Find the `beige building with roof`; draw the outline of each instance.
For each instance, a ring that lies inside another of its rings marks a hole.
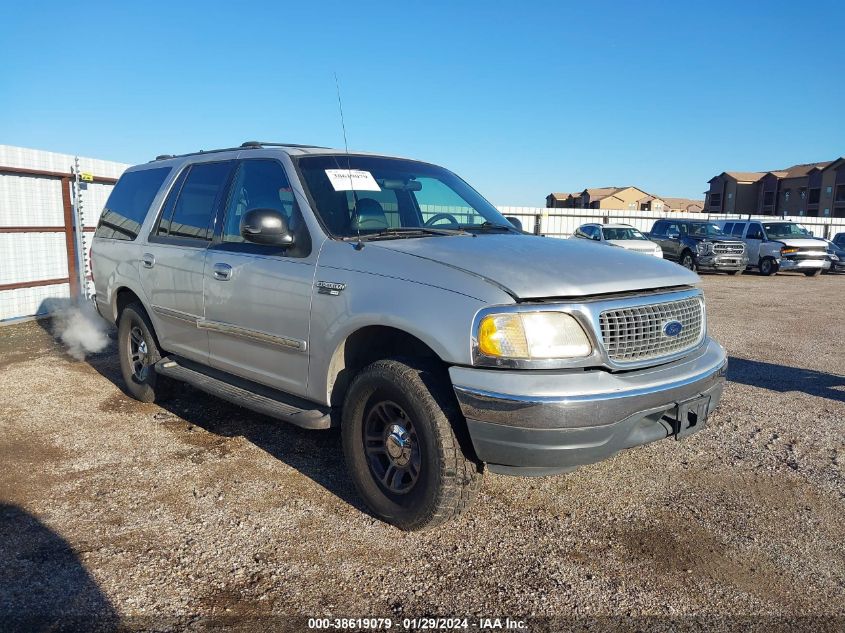
[[[706,193],[705,210],[711,213],[744,213],[762,215],[778,215],[824,217],[845,217],[845,157],[836,160],[794,165],[790,167],[763,172],[723,172],[709,181],[710,187]]]
[[[576,193],[568,194],[551,194],[547,198],[547,208],[558,207],[592,209],[628,209],[637,210],[641,209],[656,210],[663,210],[664,204],[662,199],[633,186],[625,187],[610,187],[588,188]],[[554,203],[549,205],[550,200]]]

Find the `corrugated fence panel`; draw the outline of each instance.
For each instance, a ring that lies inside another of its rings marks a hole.
[[[681,219],[685,218],[701,220],[738,219],[747,219],[748,215],[707,214],[697,213],[669,213],[657,211],[625,210],[615,210],[508,207],[497,207],[503,215],[519,217],[523,224],[523,229],[532,232],[536,218],[540,217],[540,233],[546,236],[564,238],[571,236],[579,225],[590,223],[604,223],[608,222],[629,224],[644,232],[649,232],[656,220],[669,217]],[[799,223],[821,238],[827,233],[831,237],[837,233],[845,231],[845,218],[832,218],[804,216],[782,218]],[[763,217],[756,219],[767,220],[780,220],[780,217]]]
[[[61,283],[59,284],[0,291],[0,321],[21,317],[48,313],[43,303],[46,299],[70,297],[69,283]]]
[[[3,257],[3,264],[0,268],[0,285],[64,278],[68,276],[67,262],[64,233],[0,233],[0,253],[9,254]]]
[[[61,187],[61,181],[55,178],[35,177],[13,174],[0,174],[0,226],[60,226],[64,225]]]

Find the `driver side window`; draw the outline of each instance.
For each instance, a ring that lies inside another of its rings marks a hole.
[[[303,224],[290,184],[281,165],[273,160],[247,160],[242,162],[234,181],[228,205],[222,239],[226,242],[241,243],[245,241],[240,232],[240,224],[243,216],[248,210],[262,208],[278,211],[286,217],[291,231],[295,233]]]
[[[763,229],[761,225],[756,223],[751,223],[747,231],[746,239],[764,239]]]

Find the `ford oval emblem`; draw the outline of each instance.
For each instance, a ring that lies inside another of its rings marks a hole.
[[[679,321],[675,320],[671,320],[664,323],[663,328],[663,333],[667,336],[671,337],[675,337],[679,335],[683,329],[683,324]]]

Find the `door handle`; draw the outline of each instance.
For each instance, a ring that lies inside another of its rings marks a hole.
[[[142,254],[141,261],[145,268],[152,268],[155,264],[155,256],[149,253]]]
[[[221,281],[231,280],[233,270],[231,266],[225,263],[215,263],[212,268],[212,273],[214,278]]]

